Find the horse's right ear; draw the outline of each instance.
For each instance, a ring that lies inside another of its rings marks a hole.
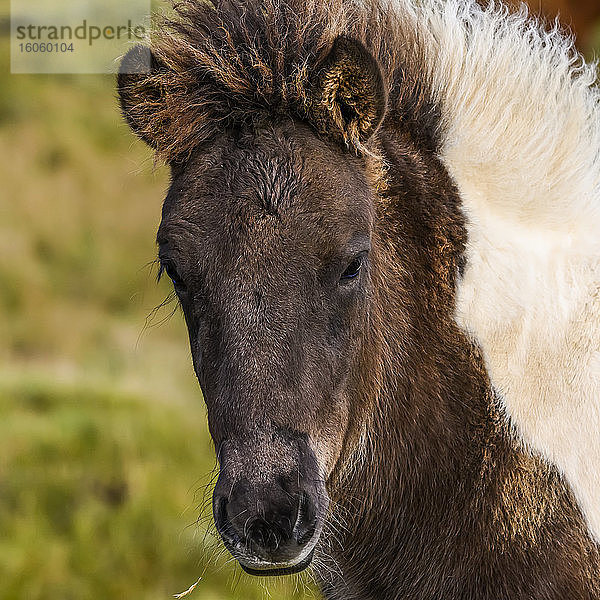
[[[117,80],[118,94],[123,115],[134,132],[157,151],[159,147],[160,130],[157,123],[166,103],[166,95],[161,80],[161,73],[167,73],[166,67],[160,63],[149,48],[140,44],[131,48],[121,61]]]

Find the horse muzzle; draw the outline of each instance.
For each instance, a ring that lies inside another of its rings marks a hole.
[[[227,458],[239,453],[222,452],[220,474],[213,495],[213,510],[216,527],[229,551],[247,573],[261,576],[285,575],[300,572],[310,565],[323,526],[325,514],[329,502],[322,477],[318,474],[316,457],[301,440],[301,452],[291,452],[294,459],[300,459],[293,470],[289,469],[291,455],[283,462],[288,468],[286,474],[278,473],[278,464],[270,465],[268,469],[255,464],[247,473],[239,472],[240,467],[248,462]]]

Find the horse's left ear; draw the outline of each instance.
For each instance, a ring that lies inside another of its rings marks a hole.
[[[317,74],[311,101],[311,117],[318,129],[327,134],[342,138],[345,143],[359,149],[375,132],[383,120],[387,105],[387,91],[381,68],[374,56],[359,41],[340,36],[335,41],[329,53]]]
[[[167,70],[157,59],[149,47],[138,44],[130,49],[121,62],[117,82],[118,94],[123,115],[133,131],[143,140],[155,150],[159,149],[162,136],[158,127],[158,118],[165,108],[166,98],[160,75]]]

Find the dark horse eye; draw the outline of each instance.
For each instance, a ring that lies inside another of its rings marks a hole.
[[[364,257],[360,256],[353,259],[341,276],[341,282],[346,281],[354,279],[358,276],[363,263],[363,258]]]
[[[186,291],[186,286],[173,264],[169,262],[167,262],[162,265],[162,269],[167,273],[172,282],[176,292],[181,293]]]

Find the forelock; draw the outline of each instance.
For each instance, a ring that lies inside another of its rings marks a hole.
[[[200,143],[232,127],[269,116],[288,115],[310,122],[312,76],[331,49],[336,37],[348,36],[361,41],[380,62],[385,73],[393,73],[398,33],[398,16],[385,3],[368,0],[363,2],[302,0],[270,0],[246,2],[239,0],[225,0],[212,3],[195,0],[182,0],[174,3],[174,16],[157,18],[151,50],[162,67],[143,84],[158,88],[164,101],[153,105],[152,136],[158,140],[159,155],[166,159],[187,154]]]

